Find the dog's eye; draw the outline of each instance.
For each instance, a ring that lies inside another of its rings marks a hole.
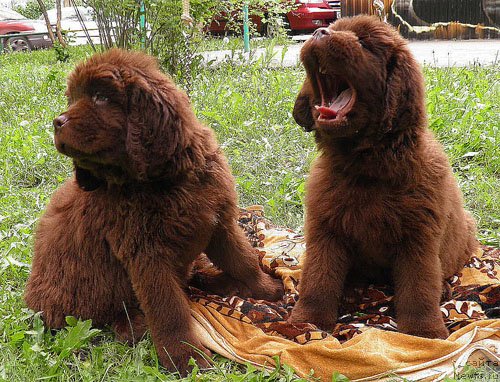
[[[92,98],[93,102],[97,104],[102,104],[107,102],[108,101],[108,97],[107,97],[101,93],[97,92],[96,92]]]

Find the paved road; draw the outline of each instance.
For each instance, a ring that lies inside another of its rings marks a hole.
[[[409,46],[418,61],[423,64],[440,67],[451,66],[467,66],[476,64],[485,65],[495,64],[500,65],[500,39],[492,40],[434,41],[410,41]],[[206,61],[210,61],[215,64],[231,56],[235,59],[240,60],[257,59],[263,56],[269,58],[268,52],[264,49],[255,49],[250,55],[240,52],[222,51],[206,52],[202,53]],[[283,47],[276,47],[271,61],[273,65],[296,66],[299,60],[299,53],[303,43],[293,43],[283,51]]]

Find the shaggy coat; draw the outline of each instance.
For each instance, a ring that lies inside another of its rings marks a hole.
[[[477,248],[474,221],[463,207],[462,197],[443,149],[427,127],[423,76],[404,39],[390,26],[368,16],[340,19],[328,28],[318,29],[302,48],[301,59],[306,69],[307,77],[296,101],[293,114],[296,121],[307,130],[313,130],[320,154],[312,167],[306,189],[306,211],[305,232],[307,244],[307,255],[300,285],[300,298],[291,315],[290,322],[312,322],[325,329],[332,329],[335,325],[345,282],[392,282],[395,288],[395,305],[399,331],[404,333],[431,338],[445,338],[448,334],[440,310],[440,301],[445,280],[460,270]]]
[[[186,95],[159,71],[156,61],[145,54],[112,50],[92,57],[78,66],[69,76],[67,93],[69,108],[55,120],[55,145],[58,151],[74,159],[75,174],[55,192],[39,224],[36,234],[32,272],[27,285],[25,300],[30,309],[43,312],[44,323],[51,328],[64,328],[67,314],[92,320],[96,326],[112,325],[121,339],[132,341],[143,334],[146,326],[150,331],[161,363],[170,370],[186,371],[189,358],[194,357],[201,366],[208,364],[191,345],[209,354],[192,332],[189,305],[185,291],[193,263],[203,250],[215,265],[226,272],[220,280],[224,286],[211,279],[214,287],[261,299],[278,299],[283,292],[281,283],[259,269],[258,258],[237,223],[238,211],[234,180],[212,132],[197,120]]]

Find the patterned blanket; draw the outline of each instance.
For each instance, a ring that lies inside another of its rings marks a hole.
[[[362,285],[346,291],[337,326],[331,333],[320,330],[313,324],[292,325],[285,322],[298,297],[297,286],[300,279],[302,264],[306,255],[304,238],[290,230],[275,226],[263,216],[262,208],[251,207],[241,211],[240,223],[258,253],[264,270],[283,280],[286,293],[283,300],[277,303],[258,300],[209,295],[197,289],[191,288],[191,306],[197,332],[206,347],[238,362],[249,363],[262,367],[272,367],[275,363],[273,357],[279,356],[281,362],[292,366],[299,376],[330,380],[336,371],[356,381],[386,378],[396,375],[412,380],[431,380],[452,374],[466,365],[500,367],[500,249],[483,246],[470,260],[461,272],[449,280],[452,298],[441,305],[444,320],[451,334],[447,340],[431,340],[398,333],[393,304],[393,290],[387,285]]]

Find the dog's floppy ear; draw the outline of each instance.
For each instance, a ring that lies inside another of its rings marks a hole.
[[[170,167],[175,166],[175,156],[187,147],[187,134],[183,129],[182,117],[178,114],[178,103],[186,102],[184,93],[176,89],[175,84],[165,81],[157,81],[151,84],[145,76],[137,76],[127,89],[128,101],[128,116],[126,146],[127,153],[132,162],[134,175],[139,180],[149,180],[170,175],[168,167],[170,161]]]
[[[297,123],[301,126],[307,131],[312,131],[314,126],[314,120],[312,115],[311,106],[311,99],[313,96],[313,91],[312,87],[308,78],[306,78],[298,95],[293,109],[293,117]]]
[[[75,174],[75,178],[78,185],[81,190],[86,191],[93,191],[105,184],[104,180],[96,177],[88,170],[82,168],[78,166],[74,163]]]
[[[405,129],[422,126],[426,123],[425,121],[424,84],[424,80],[419,66],[407,48],[405,48],[395,52],[389,59],[387,65],[387,75],[384,114],[382,122],[382,128],[384,131]]]

